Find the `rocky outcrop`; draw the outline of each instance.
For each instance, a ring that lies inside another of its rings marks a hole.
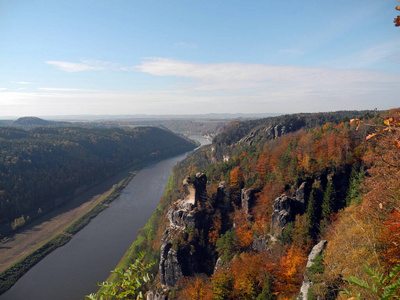
[[[297,189],[295,197],[291,197],[285,194],[283,194],[274,201],[273,212],[271,218],[271,229],[274,236],[280,235],[287,224],[294,221],[296,215],[304,213],[305,209],[305,204],[306,184],[305,182]]]
[[[146,300],[166,300],[168,299],[167,295],[165,295],[161,292],[151,291],[152,290],[148,291],[146,296]]]
[[[313,247],[308,257],[306,268],[310,268],[314,263],[313,260],[319,255],[321,255],[326,246],[327,242],[326,240],[321,240],[318,244]],[[302,284],[299,297],[296,299],[301,300],[307,300],[308,298],[308,293],[313,284],[310,280],[308,276],[306,271],[304,275],[303,283]]]
[[[244,211],[247,214],[245,215],[250,215],[251,211],[251,210],[255,204],[256,199],[255,194],[258,191],[256,191],[252,189],[242,189],[241,194],[241,206]]]
[[[167,215],[169,221],[169,225],[163,234],[160,252],[160,261],[159,265],[160,275],[160,280],[163,287],[173,287],[178,280],[183,276],[190,276],[194,274],[204,272],[204,252],[201,247],[191,247],[188,240],[195,239],[194,236],[198,235],[206,222],[202,208],[207,200],[206,197],[206,187],[207,179],[204,174],[199,173],[195,176],[186,178],[183,183],[184,193],[183,199],[176,201],[169,209]]]
[[[270,240],[270,238],[268,237],[263,237],[255,236],[252,243],[252,249],[255,251],[261,252],[262,251],[268,249],[268,243]]]
[[[278,125],[262,126],[257,128],[253,130],[248,134],[237,142],[237,144],[246,144],[250,146],[255,142],[261,140],[261,139],[268,140],[276,139],[284,135],[289,133],[300,129],[300,126],[293,124],[276,124]]]

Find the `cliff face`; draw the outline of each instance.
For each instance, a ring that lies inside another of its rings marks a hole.
[[[204,238],[203,233],[209,224],[205,212],[207,203],[206,190],[206,184],[207,180],[204,174],[199,173],[193,178],[186,178],[183,183],[184,189],[184,197],[173,204],[169,209],[167,215],[169,220],[169,224],[163,235],[161,247],[161,252],[159,268],[160,272],[160,280],[163,287],[173,287],[182,276],[190,276],[199,273],[210,273],[210,260],[212,265],[213,258],[213,254],[206,250],[208,244],[199,242]]]
[[[291,197],[285,194],[282,195],[274,200],[273,211],[271,218],[271,230],[273,235],[276,236],[282,233],[287,224],[294,221],[296,215],[304,213],[305,209],[306,199],[305,200],[306,192],[306,182],[303,182],[297,190],[295,196]]]

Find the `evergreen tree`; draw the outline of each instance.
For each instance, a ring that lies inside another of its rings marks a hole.
[[[327,186],[324,195],[322,206],[322,217],[324,220],[328,219],[330,215],[334,212],[335,198],[335,191],[332,180],[328,180]]]
[[[360,184],[364,181],[365,173],[364,169],[362,168],[359,169],[357,165],[355,164],[352,169],[349,181],[349,186],[346,197],[346,206],[349,206],[353,201],[357,201],[357,203],[360,199],[359,198],[361,193]]]
[[[318,221],[318,215],[317,211],[318,207],[317,208],[316,190],[313,188],[310,194],[310,195],[306,212],[307,220],[307,225],[309,232],[312,236],[314,236],[316,231],[316,224]]]

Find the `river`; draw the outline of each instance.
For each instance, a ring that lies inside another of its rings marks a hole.
[[[187,153],[172,158],[166,159],[142,169],[130,182],[119,197],[112,202],[109,207],[95,218],[84,228],[80,231],[64,246],[57,249],[42,260],[31,269],[8,291],[0,296],[0,300],[74,300],[83,299],[87,295],[98,290],[94,282],[101,282],[107,279],[110,273],[118,263],[136,237],[138,230],[144,226],[157,206],[162,195],[174,165],[185,158]],[[209,141],[201,137],[190,137],[199,141],[202,145],[209,144]]]

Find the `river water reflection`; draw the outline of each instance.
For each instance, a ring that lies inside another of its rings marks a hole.
[[[111,203],[110,207],[101,213],[84,228],[73,237],[71,241],[64,246],[57,249],[46,257],[30,270],[7,292],[0,297],[1,300],[19,300],[23,299],[30,300],[67,300],[84,299],[84,296],[97,291],[98,287],[94,283],[103,281],[109,276],[110,272],[117,264],[131,244],[136,238],[138,230],[143,227],[157,206],[162,195],[171,172],[174,165],[185,158],[187,153],[151,165],[140,171],[131,181],[118,198]],[[202,145],[209,144],[208,140],[198,136],[190,138],[198,140]]]

